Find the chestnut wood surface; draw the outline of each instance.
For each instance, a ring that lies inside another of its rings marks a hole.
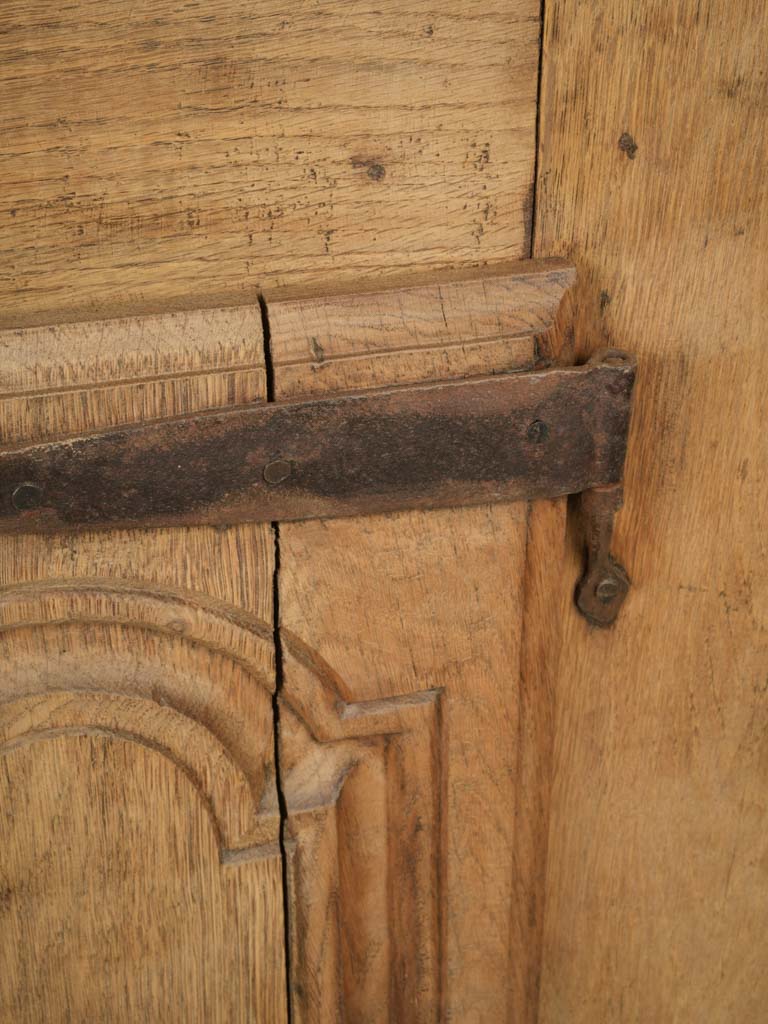
[[[216,530],[201,528],[2,538],[0,545],[0,927],[4,966],[0,974],[0,1019],[17,1022],[70,1021],[280,1022],[287,1020],[282,880],[274,765],[272,600],[273,544],[268,525]],[[265,383],[260,310],[245,308],[0,332],[0,420],[3,442],[53,436],[248,400],[263,400]]]
[[[559,587],[564,535],[563,500],[291,524],[210,529],[204,527],[5,537],[0,544],[0,636],[5,664],[0,693],[0,759],[3,763],[0,926],[15,950],[0,987],[0,1009],[13,1019],[132,1019],[153,1012],[171,1020],[286,1020],[286,935],[293,1022],[534,1019],[540,958],[551,739],[550,696],[561,620],[550,612]],[[266,301],[271,372],[276,398],[417,379],[523,372],[541,360],[569,358],[573,268],[558,261],[510,263],[480,277],[464,272],[403,289]],[[2,441],[36,440],[262,399],[267,378],[258,305],[0,331]],[[279,658],[274,653],[272,588],[278,553]],[[56,955],[40,965],[50,929],[62,938]]]
[[[768,217],[765,53],[768,49],[768,7],[761,0],[591,3],[546,0],[535,254],[572,256],[579,267],[577,342],[581,354],[607,341],[637,353],[639,370],[627,465],[625,510],[618,516],[616,548],[633,584],[615,628],[598,632],[569,610],[557,689],[556,760],[541,1024],[700,1024],[758,1024],[766,1019],[768,992],[764,952],[768,918],[766,785],[768,708],[766,552],[768,495],[766,299],[768,295]]]
[[[279,729],[290,854],[336,895],[332,906],[319,901],[312,916],[296,904],[302,890],[294,884],[289,912],[297,923],[291,1002],[298,1021],[316,1024],[326,1021],[534,1021],[536,1015],[548,808],[552,678],[558,647],[565,502],[555,501],[281,524],[279,530],[279,619],[285,656]],[[488,279],[416,286],[411,289],[280,301],[266,295],[276,399],[322,393],[362,383],[362,367],[368,365],[370,386],[398,383],[422,369],[439,378],[528,367],[538,353],[567,356],[571,268],[526,262]],[[306,686],[307,664],[322,678],[341,723],[294,764],[297,726],[293,705]],[[315,966],[316,935],[327,937],[322,965]],[[328,935],[341,934],[339,950],[328,948]]]
[[[6,444],[262,399],[265,388],[257,295],[325,294],[362,283],[413,285],[420,271],[480,267],[530,255],[541,15],[538,0],[451,1],[431,8],[401,0],[283,3],[80,0],[52,11],[46,0],[9,0],[0,11],[0,324],[0,428]],[[443,518],[389,521],[376,526],[368,543],[370,557],[397,586],[367,598],[389,640],[366,675],[355,664],[370,639],[368,622],[349,621],[349,667],[322,646],[322,620],[341,632],[347,600],[360,601],[367,546],[361,543],[348,593],[321,590],[304,632],[285,637],[281,755],[286,765],[285,849],[254,860],[231,855],[225,870],[246,872],[258,902],[259,965],[246,956],[235,967],[249,976],[215,1012],[205,1005],[205,963],[223,973],[238,927],[221,928],[217,908],[229,907],[212,865],[198,889],[185,954],[145,986],[137,973],[115,977],[131,985],[136,1009],[186,984],[185,1018],[283,1020],[284,958],[280,885],[290,883],[291,970],[307,991],[294,997],[294,1013],[359,1020],[438,1015],[444,1005],[467,1021],[504,1011],[539,948],[512,953],[507,936],[527,940],[528,920],[540,924],[541,896],[529,907],[528,880],[540,890],[542,817],[530,826],[514,781],[525,746],[486,738],[520,727],[514,682],[519,676],[528,512],[515,507]],[[29,625],[7,633],[13,645],[74,632],[72,678],[94,680],[108,659],[116,689],[125,659],[125,688],[151,671],[159,654],[147,647],[148,666],[134,668],[129,656],[159,631],[190,678],[173,699],[193,700],[237,670],[208,663],[212,653],[257,676],[270,664],[272,538],[263,527],[161,530],[3,542],[0,565],[9,611]],[[350,317],[348,307],[308,351],[273,347],[275,393],[304,393],[309,376],[328,389],[521,369],[563,335],[553,315],[568,281],[548,296],[518,281],[511,310],[498,280],[488,285],[497,323],[484,323],[483,303],[456,283],[440,294],[409,294],[401,322],[429,309],[429,321],[392,343],[387,305]],[[151,829],[167,829],[158,887],[170,897],[215,846],[206,837],[181,865],[174,846],[196,804],[185,779],[214,762],[215,742],[186,742],[171,712],[160,714],[173,768],[155,769],[155,746],[112,741],[99,724],[14,753],[14,800],[39,761],[44,790],[17,813],[39,815],[45,834],[53,776],[61,773],[73,788],[72,806],[114,806],[128,759],[125,807],[100,817],[101,837],[148,793],[135,865],[148,864]],[[217,726],[240,714],[238,700],[259,700],[253,737],[215,736],[245,759],[266,847],[278,841],[279,804],[262,705],[266,692],[232,682],[232,711],[216,711]],[[142,958],[141,907],[154,891],[138,887],[136,909],[111,898],[97,902],[105,920],[71,922],[71,947],[101,948],[101,934],[119,921]],[[94,893],[109,891],[110,846],[86,855],[82,820],[68,822],[68,880],[85,876]],[[71,1008],[75,1017],[116,1016],[107,982]],[[41,979],[30,1017],[67,1011],[70,996]],[[443,744],[451,748],[452,816],[442,813]],[[34,942],[8,976],[8,999],[18,999]],[[37,860],[38,840],[19,833],[12,863]],[[454,678],[450,735],[442,725],[444,678]],[[348,719],[334,696],[334,671],[350,682]],[[517,826],[495,798],[494,786],[519,807]],[[519,848],[525,870],[514,870],[516,839],[530,829],[537,839]],[[338,882],[367,895],[339,905]],[[201,929],[221,944],[198,959]],[[459,848],[448,862],[441,854],[455,826]],[[436,594],[419,607],[416,578]],[[101,758],[106,771],[91,779],[87,759]],[[487,761],[474,782],[475,742]],[[324,573],[327,555],[313,549],[308,558]],[[246,816],[242,785],[229,803]],[[562,527],[560,506],[553,512],[555,549]],[[170,926],[152,952],[169,953]],[[485,619],[484,596],[495,594],[498,606]],[[445,601],[445,571],[457,597]],[[442,912],[442,893],[451,893],[451,914]],[[187,747],[203,766],[186,767]]]
[[[284,886],[294,1021],[357,1020],[654,1024],[751,1024],[765,1018],[766,843],[765,344],[767,219],[764,56],[768,38],[765,3],[545,0],[536,203],[534,194],[540,4],[534,1],[265,3],[78,0],[55,12],[45,0],[7,0],[0,12],[0,321],[0,433],[5,444],[265,398],[259,290],[268,294],[274,395],[281,397],[526,367],[542,342],[571,358],[566,287],[552,304],[533,281],[505,292],[510,259],[533,255],[573,257],[579,268],[577,354],[610,343],[638,353],[640,373],[617,550],[634,584],[614,630],[592,631],[570,608],[578,540],[562,564],[563,502],[283,526],[279,535],[280,674],[275,667],[272,595],[276,540],[266,527],[0,539],[0,642],[3,646],[0,923],[11,937],[0,983],[0,1018],[134,1020],[149,1006],[164,1020],[286,1020]],[[276,787],[272,691],[278,685],[282,805]],[[442,268],[487,273],[483,302],[465,283]],[[550,757],[556,768],[550,821]]]
[[[414,0],[325,0],[287,4],[281,0],[76,0],[52,11],[50,0],[4,0],[0,15],[0,324],[53,322],[255,300],[259,288],[357,280],[452,265],[475,265],[529,254],[540,31],[539,0]]]

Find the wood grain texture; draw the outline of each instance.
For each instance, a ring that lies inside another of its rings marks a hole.
[[[279,721],[281,778],[287,813],[285,838],[288,866],[292,1019],[298,1022],[406,1020],[416,1022],[434,1020],[439,1005],[440,951],[439,917],[443,911],[443,890],[440,869],[442,765],[441,694],[437,689],[380,701],[343,701],[334,671],[296,637],[283,630],[285,684],[281,692]]]
[[[53,16],[47,0],[8,0],[0,15],[0,225],[0,318],[10,326],[254,299],[257,287],[383,276],[403,268],[476,264],[528,254],[533,180],[539,29],[538,0],[454,0],[441,4],[327,0],[291,6],[271,0],[255,6],[242,0],[197,0],[181,5],[171,0],[77,0]]]
[[[295,1021],[358,1020],[533,1019],[538,971],[548,783],[548,672],[557,647],[557,619],[542,629],[526,626],[523,615],[539,616],[562,548],[563,508],[558,503],[309,524],[288,538],[280,589],[294,616],[282,625],[284,655],[280,745],[291,947],[291,996]],[[24,747],[19,776],[61,772],[62,743],[73,744],[71,791],[117,784],[87,777],[78,753],[126,773],[126,744],[139,746],[134,772],[172,836],[184,836],[182,797],[170,814],[160,798],[171,790],[145,758],[158,755],[202,797],[225,869],[244,875],[226,897],[229,914],[245,913],[253,929],[242,940],[255,958],[238,960],[216,922],[224,897],[212,879],[153,881],[167,895],[178,884],[199,886],[200,916],[185,923],[189,943],[176,962],[154,933],[141,945],[141,910],[118,926],[131,907],[104,897],[107,913],[73,918],[69,941],[79,950],[101,945],[115,929],[126,929],[126,955],[115,945],[113,970],[97,985],[70,992],[73,967],[64,961],[29,994],[30,958],[19,957],[4,997],[17,1013],[47,1013],[54,998],[75,1015],[109,1013],[120,985],[131,988],[126,1013],[136,1013],[149,997],[179,1013],[280,1020],[283,976],[277,800],[272,759],[271,537],[262,527],[16,537],[4,545],[0,569],[0,637],[15,668],[8,676],[9,757]],[[240,392],[210,384],[222,372],[264,388],[260,314],[255,306],[4,332],[5,440],[46,437],[168,413],[146,384],[171,382],[190,408],[218,408]],[[568,313],[574,271],[558,262],[501,267],[489,278],[461,274],[401,291],[270,303],[281,338],[313,362],[304,368],[311,392],[319,393],[315,370],[319,329],[339,373],[322,378],[333,391],[349,379],[347,368],[361,350],[357,372],[362,387],[389,383],[376,350],[392,356],[388,371],[398,383],[397,359],[421,354],[431,374],[448,376],[524,369],[563,355],[569,348]],[[75,813],[61,883],[65,908],[71,880],[87,876],[90,894],[111,883],[98,863],[112,849],[99,832],[97,851],[85,854]],[[210,931],[223,942],[205,953],[212,970],[242,972],[226,997],[195,966],[198,937]],[[18,884],[18,860],[36,849],[37,833],[14,834],[8,889]],[[209,849],[203,841],[195,853],[169,854],[169,871],[198,871]],[[272,347],[278,396],[282,370],[302,364],[283,360],[277,343]],[[145,976],[135,960],[152,956],[156,973]],[[189,974],[188,994],[179,1002],[173,993]],[[53,672],[45,654],[56,646],[59,667]],[[32,802],[24,813],[44,815]]]
[[[355,985],[372,994],[362,1020],[474,1021],[533,1020],[540,935],[547,783],[538,770],[548,766],[548,712],[538,721],[530,704],[540,685],[546,697],[551,658],[538,659],[534,637],[524,635],[523,608],[544,600],[544,591],[531,579],[537,572],[557,577],[562,553],[563,509],[554,508],[549,524],[538,533],[537,556],[528,553],[529,509],[524,503],[281,525],[280,625],[286,646],[297,638],[315,653],[343,704],[392,714],[399,703],[439,692],[440,733],[431,741],[432,759],[406,772],[391,755],[378,768],[376,746],[354,754],[359,771],[370,772],[371,793],[388,788],[390,809],[404,803],[412,816],[390,825],[388,901],[399,907],[399,917],[379,921],[379,940],[389,952],[387,998],[382,1002],[379,966],[362,958],[342,966],[335,988],[343,997],[328,1009],[320,993],[300,984],[292,996],[305,1021],[346,1020]],[[370,359],[372,385],[399,381],[399,352],[407,375],[409,354],[421,343],[426,365],[469,374],[507,368],[496,344],[463,345],[480,332],[495,336],[504,313],[517,318],[508,288],[488,289],[479,281],[454,297],[449,290],[427,286],[407,294],[268,301],[276,398],[343,386],[358,351]],[[327,788],[334,811],[372,837],[381,826],[378,798],[361,802],[351,781]],[[407,887],[419,860],[418,848],[429,836],[436,843],[439,885]],[[344,873],[337,843],[312,847],[323,872]],[[570,276],[558,282],[559,302],[549,301],[546,329],[557,333],[558,309],[568,298]],[[295,666],[287,660],[281,699],[294,699],[300,685]],[[293,777],[296,786],[332,756],[328,746]],[[424,913],[439,891],[440,911],[423,932]],[[281,754],[293,736],[293,723],[280,721]],[[549,619],[539,643],[556,642],[557,619]],[[349,928],[362,950],[370,936],[358,921]],[[436,949],[440,950],[440,974],[431,980],[427,969]],[[371,900],[379,889],[364,874],[358,884]],[[520,669],[526,672],[525,708],[521,710]],[[325,339],[321,369],[318,375],[317,339]],[[400,303],[408,306],[408,323],[399,322]],[[373,310],[370,327],[365,320],[369,301]]]
[[[222,530],[197,529],[19,537],[0,544],[0,701],[2,818],[0,844],[0,923],[7,956],[0,982],[0,1018],[24,1021],[145,1019],[278,1022],[286,1019],[282,877],[274,766],[272,598],[273,546],[269,528],[251,526]],[[223,404],[264,396],[264,368],[259,310],[238,309],[0,334],[3,439],[37,438]]]
[[[0,444],[36,439],[45,440],[77,431],[88,431],[260,400],[265,392],[261,314],[257,305],[146,316],[0,331]]]
[[[514,798],[513,884],[508,952],[510,985],[507,1019],[518,1024],[538,1024],[539,1015],[546,901],[546,874],[550,823],[555,717],[555,697],[561,662],[563,624],[573,597],[564,581],[567,499],[531,502],[528,508],[520,658],[516,778]],[[549,341],[549,357],[563,365],[574,362],[573,314],[574,288],[569,287],[557,312]]]
[[[273,907],[280,899],[280,864],[273,859],[234,866],[220,865],[216,838],[193,783],[164,757],[132,741],[88,730],[84,735],[55,734],[41,742],[15,747],[3,755],[3,895],[5,940],[0,995],[0,1016],[14,1022],[111,1020],[127,1022],[154,1016],[168,1022],[280,1020],[279,975],[262,950],[275,941]],[[152,792],[151,811],[147,810],[147,792]],[[258,970],[243,970],[244,959]]]
[[[763,949],[768,918],[766,799],[766,741],[768,718],[766,620],[766,375],[765,319],[768,290],[768,217],[765,68],[768,10],[763,2],[597,3],[547,0],[536,253],[573,256],[580,269],[578,338],[581,350],[609,339],[639,355],[640,370],[627,468],[625,508],[618,520],[617,551],[634,584],[615,629],[597,633],[569,612],[558,694],[556,777],[552,823],[542,1024],[762,1022],[768,998]]]
[[[354,290],[309,295],[289,301],[268,301],[271,332],[281,341],[272,357],[283,397],[326,393],[330,390],[355,390],[452,378],[529,369],[553,359],[555,348],[561,345],[562,323],[570,324],[569,291],[575,280],[573,267],[562,260],[536,261],[527,260],[495,265],[489,269],[442,272],[439,277],[411,274],[397,286],[375,291],[367,281]]]

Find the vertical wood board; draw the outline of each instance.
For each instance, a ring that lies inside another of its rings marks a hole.
[[[768,9],[761,1],[579,4],[570,0],[547,0],[535,254],[572,256],[579,267],[577,342],[581,353],[607,341],[638,353],[639,373],[627,464],[625,509],[618,518],[616,551],[632,577],[632,589],[615,628],[599,633],[568,613],[557,692],[556,771],[550,850],[542,1024],[762,1022],[768,997],[763,951],[768,917],[766,802],[767,671],[766,520],[766,318],[768,219],[765,53],[768,48]]]

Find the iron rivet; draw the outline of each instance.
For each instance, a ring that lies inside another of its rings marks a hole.
[[[12,493],[11,501],[14,508],[18,511],[24,511],[31,510],[39,506],[42,502],[43,490],[39,485],[31,482],[24,482],[16,486]]]
[[[263,471],[263,476],[266,482],[270,484],[278,484],[284,481],[291,475],[292,469],[291,463],[285,460],[277,460],[267,464]]]
[[[533,443],[539,443],[546,439],[549,433],[549,429],[546,423],[540,420],[534,420],[528,427],[526,436],[529,441]]]
[[[618,596],[619,590],[619,586],[618,582],[615,578],[606,576],[599,581],[595,588],[595,594],[598,600],[603,604],[609,604]]]

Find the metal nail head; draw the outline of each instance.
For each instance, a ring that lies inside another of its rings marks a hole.
[[[615,578],[607,576],[599,581],[595,588],[595,594],[598,600],[603,604],[610,604],[617,596],[619,592],[619,583]]]
[[[276,460],[267,464],[263,471],[263,476],[266,482],[270,484],[278,484],[284,481],[291,475],[292,469],[291,462],[284,460]]]
[[[31,510],[38,507],[42,503],[43,491],[39,485],[31,482],[23,482],[16,486],[11,495],[11,501],[14,508],[19,512]]]
[[[539,443],[545,440],[549,433],[549,429],[546,423],[540,420],[534,420],[528,427],[526,436],[531,443]]]

